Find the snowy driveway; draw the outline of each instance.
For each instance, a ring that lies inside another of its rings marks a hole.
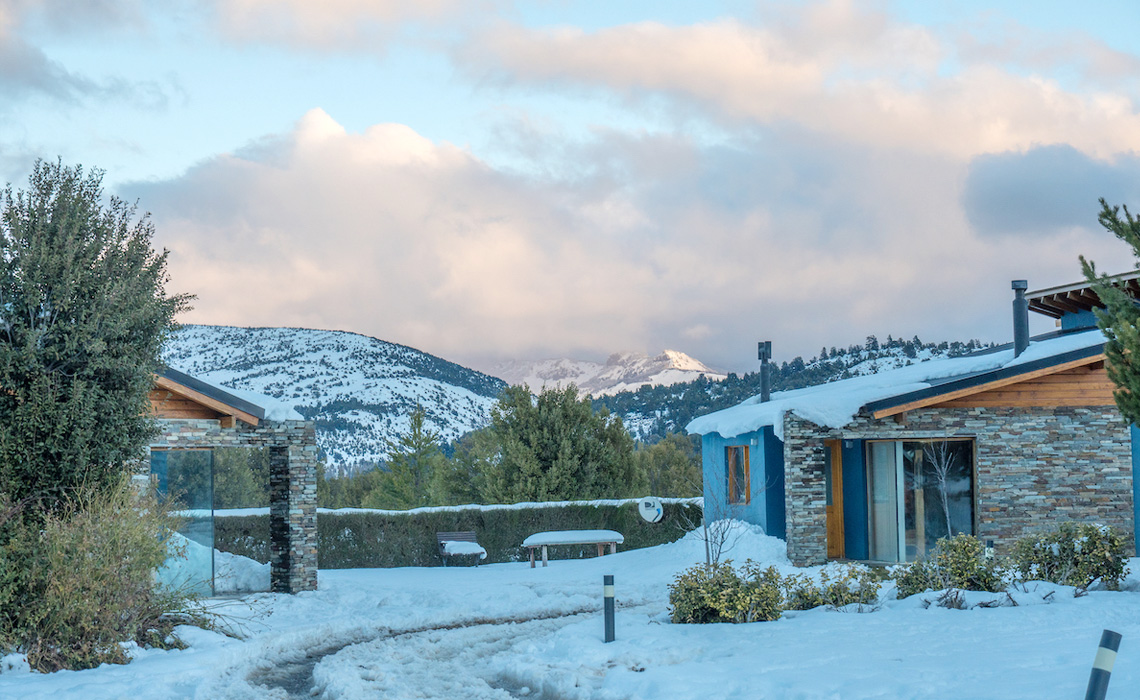
[[[456,568],[322,571],[319,591],[292,596],[262,595],[229,607],[229,624],[245,628],[246,640],[195,630],[185,632],[190,649],[175,652],[145,651],[129,666],[52,674],[0,673],[0,698],[79,700],[195,698],[206,700],[307,697],[347,700],[362,698],[547,698],[552,700],[790,698],[1082,698],[1101,629],[1108,627],[1124,634],[1108,697],[1134,697],[1140,690],[1140,592],[1096,592],[1074,599],[1071,589],[1037,584],[1013,595],[1016,606],[954,610],[923,606],[920,598],[886,602],[879,611],[863,614],[818,610],[789,614],[779,621],[746,625],[674,625],[668,622],[667,585],[674,574],[704,557],[700,542],[684,540],[675,544],[582,561],[553,561],[547,570],[523,563]],[[614,573],[619,604],[616,643],[602,644],[601,575]],[[732,556],[772,562],[790,570],[776,540],[753,534],[741,540]],[[974,593],[974,602],[998,597]]]

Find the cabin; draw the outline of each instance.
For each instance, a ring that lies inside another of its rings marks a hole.
[[[180,531],[201,556],[189,558],[192,587],[208,595],[213,594],[213,450],[225,447],[263,447],[269,450],[271,591],[293,593],[317,589],[316,489],[317,451],[314,423],[267,397],[214,385],[167,367],[156,376],[148,398],[160,430],[136,476],[154,482],[161,494],[176,490],[184,506],[185,524]]]
[[[1014,343],[960,357],[925,361],[873,374],[748,400],[736,406],[693,419],[687,432],[701,435],[706,509],[709,518],[736,518],[762,526],[768,534],[786,539],[790,558],[796,565],[816,565],[833,559],[901,563],[923,557],[941,537],[961,533],[973,534],[1000,553],[1007,553],[1018,538],[1069,520],[1107,524],[1135,539],[1136,508],[1140,500],[1133,474],[1140,458],[1137,428],[1126,424],[1116,406],[1105,369],[1104,336],[1095,326],[1094,310],[1103,304],[1085,282],[1026,293],[1025,281],[1014,281]],[[1029,338],[1028,319],[1030,311],[1055,319],[1056,331]],[[1114,283],[1140,299],[1140,271],[1114,277]]]

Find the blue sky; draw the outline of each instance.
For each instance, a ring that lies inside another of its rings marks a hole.
[[[777,360],[889,334],[928,339],[1009,339],[1009,279],[1028,278],[1031,289],[1075,281],[1081,252],[1112,273],[1135,267],[1130,252],[1096,225],[1097,197],[1124,204],[1140,202],[1140,5],[1135,3],[987,2],[569,2],[337,0],[212,0],[205,2],[0,0],[0,178],[19,188],[37,157],[104,168],[108,189],[152,213],[159,245],[170,249],[171,289],[199,295],[187,322],[344,329],[399,342],[484,369],[502,359],[565,356],[599,360],[615,351],[679,349],[721,369],[753,370],[755,340],[773,339]]]

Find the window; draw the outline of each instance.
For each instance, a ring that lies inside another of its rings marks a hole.
[[[726,454],[726,469],[728,492],[728,501],[730,505],[746,505],[750,503],[750,484],[749,451],[747,446],[731,446],[725,448]]]
[[[912,561],[929,553],[939,539],[961,533],[973,534],[974,508],[974,443],[972,439],[905,441],[877,441],[869,443],[867,463],[870,549],[870,559],[883,561]]]

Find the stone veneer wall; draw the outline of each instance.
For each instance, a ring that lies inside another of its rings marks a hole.
[[[1048,408],[930,408],[907,412],[901,423],[892,418],[877,420],[862,416],[840,429],[823,428],[789,413],[784,419],[788,557],[799,566],[826,562],[825,462],[824,439],[938,439],[948,437],[969,437],[975,439],[975,535],[984,540],[993,540],[998,553],[1008,552],[1016,538],[1047,530],[1066,519],[1110,525],[1131,539],[1134,532],[1130,430],[1115,407],[1060,407]]]
[[[217,420],[193,419],[159,419],[161,433],[150,445],[150,449],[180,449],[231,447],[267,447],[270,451],[270,489],[271,587],[274,592],[295,593],[317,589],[316,467],[317,453],[314,422],[309,421],[263,421],[256,427],[237,421],[235,428],[222,428]],[[149,459],[142,467],[149,472]]]

